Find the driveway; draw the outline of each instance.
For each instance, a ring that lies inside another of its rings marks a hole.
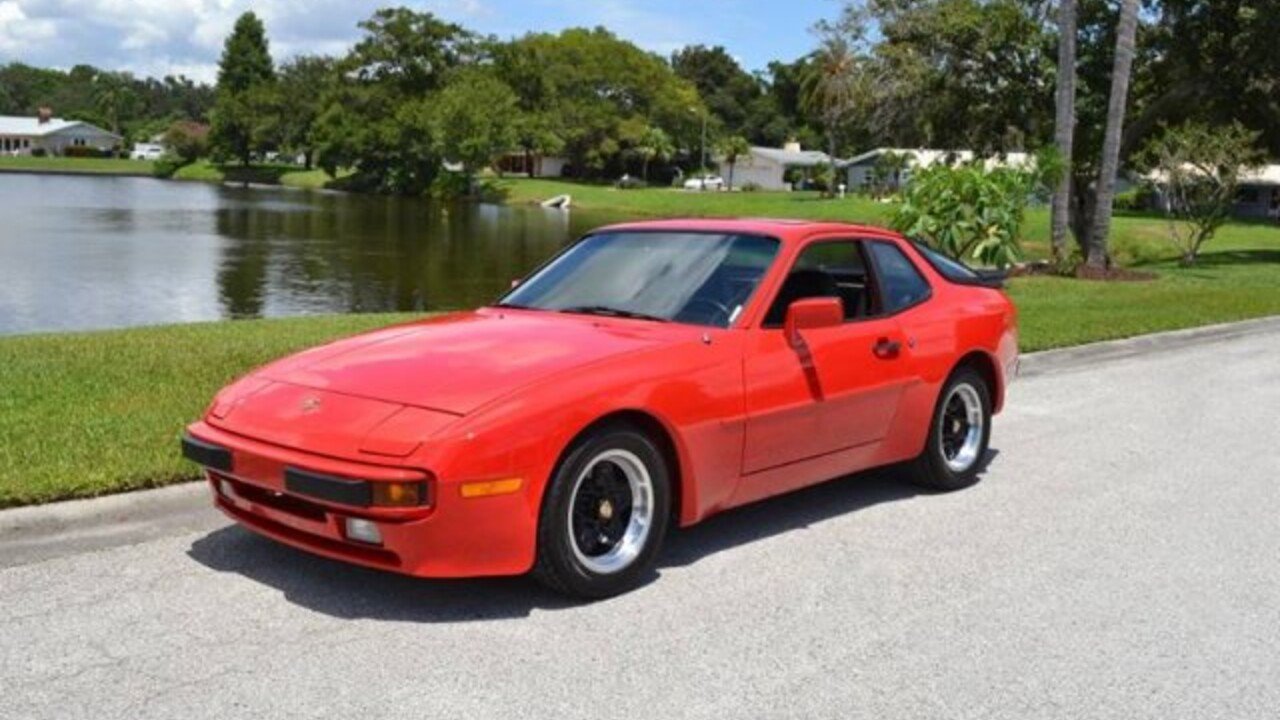
[[[993,437],[994,456],[979,485],[950,495],[919,494],[889,472],[857,476],[727,514],[672,537],[657,578],[630,595],[589,605],[570,604],[523,579],[442,582],[416,581],[317,559],[263,540],[206,515],[204,527],[182,524],[129,545],[27,559],[0,570],[0,718],[539,717],[1197,718],[1275,718],[1280,699],[1280,324],[1271,322],[1231,337],[1048,358],[1014,386]]]

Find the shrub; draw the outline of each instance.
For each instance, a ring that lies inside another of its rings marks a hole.
[[[86,146],[69,146],[63,149],[63,156],[70,158],[92,158],[111,157],[110,151],[103,151],[94,147]]]
[[[31,150],[31,156],[41,158],[48,156],[48,151],[43,147],[37,147]]]
[[[955,167],[941,163],[915,171],[892,222],[895,228],[907,235],[926,240],[934,247],[956,259],[974,259],[983,264],[1002,267],[1010,265],[1021,256],[1019,236],[1027,202],[1039,184],[1037,172],[1001,166],[988,171],[980,160]]]
[[[170,125],[163,136],[163,143],[169,152],[185,163],[190,163],[208,154],[209,150],[209,126],[190,121],[179,121]]]
[[[763,189],[759,183],[752,181],[748,181],[748,182],[741,184],[739,189],[743,192],[758,192]]]
[[[1237,123],[1218,128],[1196,123],[1189,123],[1166,130],[1151,140],[1139,155],[1139,163],[1149,169],[1153,184],[1162,197],[1161,202],[1169,218],[1169,239],[1179,250],[1183,265],[1194,265],[1204,243],[1211,239],[1222,224],[1229,218],[1242,174],[1262,164],[1262,155],[1255,146],[1258,135]]]
[[[170,153],[167,153],[158,160],[154,162],[152,169],[152,173],[155,177],[167,179],[171,177],[181,168],[189,163]]]

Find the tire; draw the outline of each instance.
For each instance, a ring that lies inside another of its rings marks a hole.
[[[663,454],[651,437],[630,425],[605,425],[576,440],[558,466],[548,486],[541,508],[534,576],[547,587],[567,595],[591,599],[611,597],[634,588],[649,575],[663,543],[669,524],[671,505],[671,471]]]
[[[933,490],[952,491],[968,487],[975,483],[987,453],[991,428],[991,392],[984,377],[971,367],[961,367],[954,372],[945,384],[933,413],[925,446],[921,454],[907,465],[913,482]],[[980,427],[974,428],[974,420],[980,420]]]

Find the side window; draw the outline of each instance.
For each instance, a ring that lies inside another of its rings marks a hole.
[[[859,241],[828,241],[812,244],[801,252],[765,317],[764,326],[779,327],[783,325],[788,307],[796,300],[815,297],[839,297],[843,303],[846,322],[870,315],[870,294],[868,287],[867,266]]]
[[[931,291],[927,282],[913,264],[895,244],[876,241],[867,244],[876,268],[884,313],[890,314],[911,306],[927,298]]]

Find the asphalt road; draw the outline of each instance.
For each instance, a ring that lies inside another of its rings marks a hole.
[[[994,457],[978,486],[950,495],[917,494],[888,473],[854,477],[731,513],[674,536],[654,581],[625,597],[589,605],[569,604],[523,579],[447,582],[415,581],[312,558],[211,519],[195,532],[183,524],[134,544],[35,559],[0,569],[0,718],[485,717],[1196,718],[1276,718],[1280,703],[1280,323],[1236,337],[1047,364],[1015,386],[993,437]]]

